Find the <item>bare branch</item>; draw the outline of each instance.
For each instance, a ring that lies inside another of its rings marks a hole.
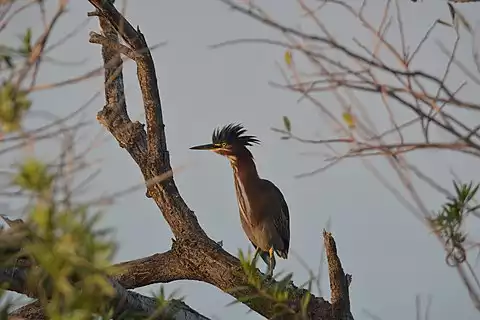
[[[135,57],[138,69],[137,75],[141,87],[145,110],[147,126],[147,141],[149,161],[162,166],[164,170],[169,170],[169,159],[167,151],[162,115],[161,104],[153,61],[145,39],[139,29],[135,30],[131,24],[121,15],[109,1],[90,0],[89,2],[93,4],[99,12],[101,21],[104,17],[122,37],[133,50],[141,54]],[[116,41],[112,37],[111,41]],[[104,31],[106,26],[104,25]]]
[[[19,73],[17,80],[17,86],[19,87],[27,75],[33,65],[37,63],[37,71],[38,69],[38,64],[41,60],[45,47],[54,27],[58,21],[65,11],[67,1],[63,0],[59,0],[58,8],[55,14],[52,18],[49,24],[42,35],[37,41],[32,48],[31,53],[23,68]],[[32,81],[32,87],[36,77],[34,74]]]
[[[89,0],[97,9],[104,36],[109,39],[109,43],[118,43],[117,31],[121,34],[131,49],[141,55],[136,57],[137,73],[143,97],[147,124],[147,133],[143,130],[143,126],[138,122],[132,123],[128,116],[124,99],[123,82],[120,53],[106,44],[102,46],[102,54],[105,66],[105,79],[106,83],[105,92],[107,104],[102,111],[98,112],[97,118],[130,154],[139,166],[144,176],[145,181],[149,181],[165,172],[171,171],[170,161],[167,149],[160,101],[154,65],[148,46],[142,34],[134,29],[108,1]],[[172,177],[149,187],[146,195],[153,198],[169,224],[176,238],[185,237],[208,238],[200,226],[193,212],[189,209],[180,195]],[[109,61],[119,61],[115,66]]]
[[[334,320],[342,320],[353,319],[350,308],[349,286],[353,276],[344,273],[337,251],[336,244],[332,234],[324,230],[323,234],[326,253],[328,264],[330,282],[331,294],[332,315]]]

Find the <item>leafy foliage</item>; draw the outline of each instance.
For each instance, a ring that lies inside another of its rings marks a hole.
[[[0,123],[2,127],[2,131],[6,133],[17,131],[20,129],[23,116],[31,107],[31,101],[29,100],[25,91],[19,90],[10,82],[5,82],[0,88]]]
[[[445,241],[448,252],[446,259],[447,264],[451,266],[455,266],[465,261],[466,257],[466,251],[464,247],[466,236],[463,230],[465,219],[469,213],[473,212],[480,207],[478,206],[472,206],[472,203],[480,185],[472,182],[467,184],[454,182],[455,196],[448,199],[448,202],[443,205],[441,210],[430,220],[434,229]]]
[[[291,297],[292,280],[293,274],[289,273],[276,282],[272,282],[268,277],[260,273],[256,266],[257,259],[252,259],[251,254],[245,255],[240,249],[239,258],[243,271],[247,277],[247,285],[231,289],[230,292],[249,292],[249,294],[242,295],[236,300],[231,303],[231,305],[251,301],[260,298],[272,301],[274,306],[274,318],[284,315],[293,315],[299,319],[307,319],[307,310],[310,299],[310,294],[306,293],[301,299],[300,308],[295,308],[291,306]],[[311,285],[311,281],[307,282]]]
[[[107,277],[112,271],[110,266],[115,247],[114,243],[105,238],[109,233],[105,230],[95,230],[95,226],[99,219],[99,214],[89,215],[87,207],[81,207],[61,210],[57,204],[39,200],[32,209],[28,223],[29,239],[24,246],[24,252],[41,268],[33,268],[29,274],[28,282],[33,292],[38,291],[38,295],[48,317],[52,319],[91,319],[91,314],[103,314],[109,311],[106,306],[115,293]]]
[[[114,271],[111,267],[112,259],[116,246],[108,237],[110,230],[98,230],[97,225],[101,214],[91,212],[87,206],[64,205],[56,202],[50,194],[55,183],[55,176],[49,172],[48,166],[40,160],[33,158],[27,158],[18,168],[18,172],[12,181],[23,190],[33,193],[35,200],[30,207],[27,221],[11,227],[11,229],[23,230],[23,237],[16,246],[23,248],[20,253],[38,268],[30,268],[27,277],[27,284],[29,292],[34,292],[43,306],[46,316],[51,319],[92,319],[92,314],[105,315],[110,314],[109,303],[114,296],[115,292],[108,278]],[[2,261],[9,261],[3,257]]]
[[[18,186],[25,190],[40,193],[44,192],[50,189],[53,181],[53,175],[48,172],[47,165],[38,160],[34,158],[28,158],[19,166],[19,170],[16,176],[14,177],[13,182]]]

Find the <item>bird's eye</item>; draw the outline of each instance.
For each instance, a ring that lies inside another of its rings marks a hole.
[[[224,142],[221,144],[222,148],[227,148],[228,144],[225,142]]]

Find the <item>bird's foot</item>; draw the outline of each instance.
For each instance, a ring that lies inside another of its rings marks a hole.
[[[216,244],[223,248],[223,240],[221,240],[215,243],[218,243]]]
[[[267,272],[267,279],[273,279],[273,272],[276,266],[276,262],[275,260],[273,246],[269,251],[269,260]]]
[[[267,271],[265,274],[264,280],[263,280],[266,285],[267,283],[267,285],[271,283],[275,280],[273,276],[273,272]]]
[[[265,273],[265,280],[269,282],[273,280],[273,267],[272,269],[270,265],[267,268],[267,269]]]

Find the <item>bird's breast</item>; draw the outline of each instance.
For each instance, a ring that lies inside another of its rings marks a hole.
[[[255,226],[258,222],[257,216],[255,213],[255,208],[254,203],[251,203],[251,201],[254,197],[255,190],[244,181],[235,176],[235,186],[238,204],[240,213],[242,218],[249,226]]]

